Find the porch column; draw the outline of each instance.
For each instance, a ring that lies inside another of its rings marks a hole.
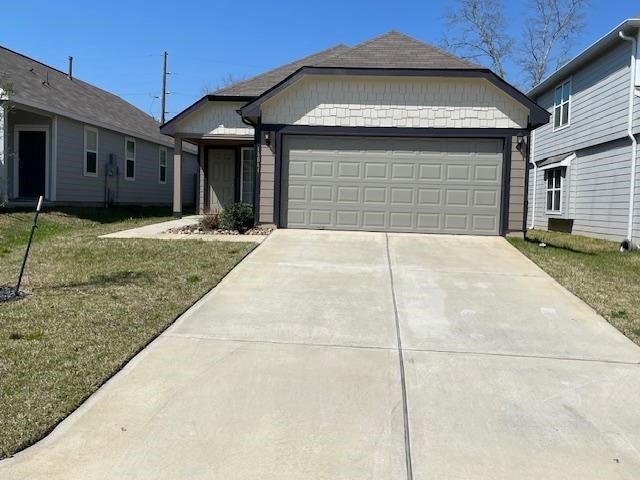
[[[4,106],[0,104],[0,206],[8,201],[8,136],[7,131],[8,127],[7,110]],[[0,87],[0,101],[3,100],[1,96],[5,94]]]
[[[173,216],[176,218],[182,218],[182,141],[181,137],[176,135],[174,138],[174,158],[173,181]]]

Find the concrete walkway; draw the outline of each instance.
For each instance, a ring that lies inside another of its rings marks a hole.
[[[459,237],[277,230],[214,289],[40,443],[0,463],[1,479],[334,479],[471,479],[475,480],[634,479],[640,471],[640,349],[500,238]]]
[[[120,239],[127,238],[174,240],[196,239],[206,241],[247,242],[260,243],[266,239],[267,235],[233,235],[211,234],[188,234],[166,233],[169,229],[182,227],[199,223],[202,218],[202,215],[192,215],[181,218],[120,231],[108,234],[102,235],[98,238],[116,238]]]

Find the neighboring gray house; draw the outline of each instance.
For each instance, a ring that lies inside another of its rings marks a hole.
[[[640,238],[640,170],[636,167],[638,151],[637,140],[640,129],[640,66],[638,46],[640,19],[628,19],[585,50],[530,91],[528,95],[552,114],[552,121],[532,132],[528,217],[529,228],[556,230],[619,241],[627,239],[637,243]]]
[[[0,113],[0,206],[29,204],[40,195],[44,195],[49,204],[75,204],[96,205],[115,204],[170,205],[173,180],[173,140],[160,133],[158,124],[153,118],[116,96],[73,77],[71,71],[65,73],[0,46],[0,85],[5,91],[0,92],[5,108]],[[196,147],[185,144],[185,162],[182,174],[185,204],[194,204],[197,167]]]
[[[293,228],[497,235],[524,231],[527,139],[531,128],[547,123],[549,114],[494,73],[395,31],[353,47],[337,46],[205,96],[161,127],[161,131],[176,138],[175,169],[181,166],[179,147],[183,139],[199,145],[198,211],[217,210],[234,201],[252,203],[258,222]],[[181,184],[174,185],[174,214],[181,215]]]

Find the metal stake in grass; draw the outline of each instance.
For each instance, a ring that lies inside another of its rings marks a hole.
[[[42,206],[43,200],[43,196],[40,196],[37,205],[33,223],[32,225],[28,243],[27,246],[20,271],[17,284],[15,288],[15,297],[19,297],[20,287],[24,271],[26,264],[32,241],[35,230],[37,227],[37,222],[40,211]]]

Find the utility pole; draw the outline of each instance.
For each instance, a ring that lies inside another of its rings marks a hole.
[[[166,81],[168,73],[167,72],[167,58],[168,54],[165,50],[163,53],[163,66],[162,83],[161,104],[161,108],[160,123],[163,124],[165,123],[166,103],[166,94],[167,96],[166,87]]]

